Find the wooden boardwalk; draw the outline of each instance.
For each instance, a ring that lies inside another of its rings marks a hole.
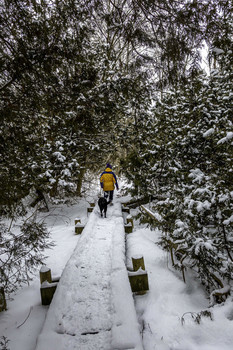
[[[97,208],[91,213],[87,224],[74,251],[63,272],[52,302],[49,308],[43,329],[38,339],[36,350],[94,350],[129,349],[142,350],[142,344],[132,295],[125,263],[125,234],[120,202],[116,202],[113,206],[109,207],[106,220],[100,217]]]

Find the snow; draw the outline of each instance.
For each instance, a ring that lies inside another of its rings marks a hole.
[[[203,137],[206,138],[212,135],[215,131],[215,129],[213,128],[208,129],[204,134],[203,132]]]
[[[222,144],[232,139],[233,137],[233,132],[227,132],[226,136],[218,141],[217,144]]]
[[[56,282],[49,283],[48,281],[44,281],[41,285],[41,288],[46,288],[54,286],[58,285],[57,284]]]
[[[199,184],[203,181],[204,175],[204,173],[198,168],[196,169],[191,169],[190,171],[190,175],[189,173],[188,177],[194,179],[193,182],[194,183],[199,183]]]
[[[207,200],[203,201],[205,202],[197,201],[196,200],[197,206],[197,211],[200,212],[204,210],[207,210],[211,208],[211,203]]]
[[[221,294],[226,294],[230,293],[231,288],[230,287],[229,285],[224,287],[223,288],[214,290],[211,294],[210,297],[210,304],[213,305],[214,303],[214,296],[218,294],[218,295]]]
[[[43,265],[40,270],[41,273],[44,273],[49,271],[50,270],[47,266]]]
[[[63,272],[51,305],[41,334],[39,338],[36,350],[44,350],[47,343],[48,348],[52,348],[53,342],[57,342],[56,349],[92,349],[110,349],[110,344],[113,349],[143,349],[140,345],[140,335],[125,263],[125,237],[123,220],[120,203],[116,203],[113,207],[109,207],[107,219],[102,219],[97,212],[97,207],[91,215],[78,243]]]
[[[224,225],[228,225],[232,223],[233,223],[233,215],[231,215],[228,219],[224,220],[223,223]]]
[[[143,268],[140,268],[136,271],[129,271],[128,275],[131,276],[139,275],[143,275],[147,274],[147,271],[142,269]]]
[[[77,227],[83,227],[83,224],[79,223],[78,223],[74,226]]]
[[[63,162],[66,160],[66,157],[64,156],[59,152],[55,152],[54,151],[53,156],[57,158],[58,161]]]
[[[196,245],[195,250],[195,254],[198,255],[200,250],[203,246],[208,250],[213,250],[213,248],[212,241],[208,240],[209,241],[204,241],[203,239],[199,238],[197,240],[196,238],[195,245]]]
[[[62,170],[61,174],[64,176],[71,177],[71,173],[69,169],[65,169],[63,170]]]
[[[212,52],[214,52],[218,55],[225,53],[224,52],[222,49],[215,47],[213,49],[212,47]]]
[[[229,196],[225,194],[220,194],[218,197],[219,204],[220,203],[222,203],[228,200],[229,198]]]
[[[177,226],[181,228],[184,228],[185,227],[185,223],[180,220],[176,220],[176,224],[175,222],[176,226]]]
[[[135,303],[139,321],[140,321],[144,349],[149,350],[220,350],[232,350],[233,338],[232,328],[233,316],[233,307],[232,298],[229,298],[224,305],[219,305],[209,308],[209,301],[206,297],[205,293],[192,273],[186,273],[186,285],[183,281],[179,273],[172,269],[170,264],[168,255],[157,246],[156,243],[160,234],[159,230],[150,231],[149,229],[142,228],[138,228],[131,234],[127,237],[128,256],[133,256],[140,253],[144,255],[145,266],[148,273],[150,291],[145,295],[141,296],[139,295],[135,296]],[[200,324],[195,323],[189,313],[198,313],[202,310],[208,310],[212,312],[213,316],[213,321],[207,317],[202,317]],[[184,318],[184,324],[182,325],[181,318],[186,312],[188,313]],[[130,259],[128,261],[129,267],[131,264]]]
[[[157,220],[160,221],[162,221],[162,218],[160,214],[156,212],[152,211],[148,208],[146,208],[147,212]]]
[[[209,307],[210,301],[194,274],[188,270],[185,272],[186,282],[185,284],[180,273],[172,268],[169,255],[156,244],[161,233],[158,229],[152,231],[135,221],[136,209],[130,213],[134,219],[134,231],[126,236],[126,262],[123,220],[120,208],[120,199],[114,199],[114,205],[108,208],[107,219],[100,218],[97,207],[87,216],[88,201],[80,199],[74,206],[61,205],[51,208],[51,214],[46,218],[55,247],[45,252],[48,256],[42,269],[50,268],[53,276],[62,276],[50,307],[41,305],[39,271],[35,276],[30,286],[25,286],[14,295],[14,300],[7,300],[8,310],[0,313],[0,337],[5,336],[10,340],[8,346],[10,350],[108,349],[183,350],[232,350],[233,338],[233,304],[231,295],[224,304]],[[132,295],[125,265],[132,270],[132,258],[143,255],[149,282],[149,291],[143,295]],[[85,226],[82,235],[74,235],[74,220],[78,217]],[[205,310],[212,312],[212,319],[202,316],[198,325],[191,315],[196,315]],[[211,242],[205,242],[207,246],[211,249]]]

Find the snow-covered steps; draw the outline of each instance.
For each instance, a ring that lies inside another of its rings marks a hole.
[[[124,350],[128,349],[142,350],[142,344],[131,290],[125,263],[125,234],[120,202],[116,202],[112,207],[108,207],[107,219],[100,218],[97,206],[92,212],[75,249],[63,272],[54,297],[47,314],[43,329],[38,339],[36,350],[45,350],[49,349],[62,350],[100,350]]]

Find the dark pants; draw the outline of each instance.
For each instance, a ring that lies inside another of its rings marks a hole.
[[[108,199],[107,198],[109,197],[109,201],[107,202],[111,202],[113,199],[113,192],[115,191],[111,190],[113,191],[104,191],[104,198]]]

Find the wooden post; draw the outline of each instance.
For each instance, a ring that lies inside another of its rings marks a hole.
[[[133,270],[136,271],[138,271],[140,268],[145,271],[145,267],[144,260],[143,256],[134,256],[136,257],[132,257]]]
[[[147,272],[143,270],[140,268],[138,271],[134,272],[128,272],[129,279],[131,287],[132,292],[135,292],[139,294],[145,294],[148,289],[149,291],[148,276]]]
[[[80,218],[76,218],[75,221],[75,226],[77,223],[81,223],[81,219]]]
[[[133,219],[131,215],[129,214],[126,219],[126,223],[128,224],[131,223],[132,225],[132,229],[134,227],[133,223]]]
[[[133,271],[129,272],[128,273],[132,291],[142,295],[145,294],[147,290],[149,290],[148,278],[148,274],[145,270],[144,258],[140,255],[141,256],[136,256],[132,257]]]
[[[94,208],[95,207],[88,207],[87,210],[87,214],[92,212]]]
[[[129,224],[124,225],[125,231],[125,233],[130,234],[128,233],[132,233],[133,229],[132,223],[127,223]]]
[[[81,234],[84,228],[84,225],[83,225],[79,223],[78,222],[75,226],[75,234]]]
[[[52,279],[51,273],[51,269],[45,266],[42,266],[40,270],[40,278],[41,286],[40,290],[41,294],[41,299],[42,305],[48,305],[50,304],[56,289],[58,283],[60,279],[60,277],[58,277],[54,279]]]
[[[90,205],[90,207],[95,207],[95,203],[93,202],[89,203]]]
[[[130,213],[130,208],[128,207],[122,207],[122,212],[129,213]]]
[[[7,310],[6,300],[5,295],[4,289],[2,286],[0,289],[0,312]]]
[[[49,283],[53,282],[52,281],[51,273],[51,269],[47,268],[49,267],[43,266],[42,266],[40,270],[40,282],[41,284],[46,281]]]
[[[49,305],[51,303],[52,299],[57,287],[57,283],[49,283],[46,281],[44,281],[41,285],[40,291],[41,293],[41,299],[42,305]]]

